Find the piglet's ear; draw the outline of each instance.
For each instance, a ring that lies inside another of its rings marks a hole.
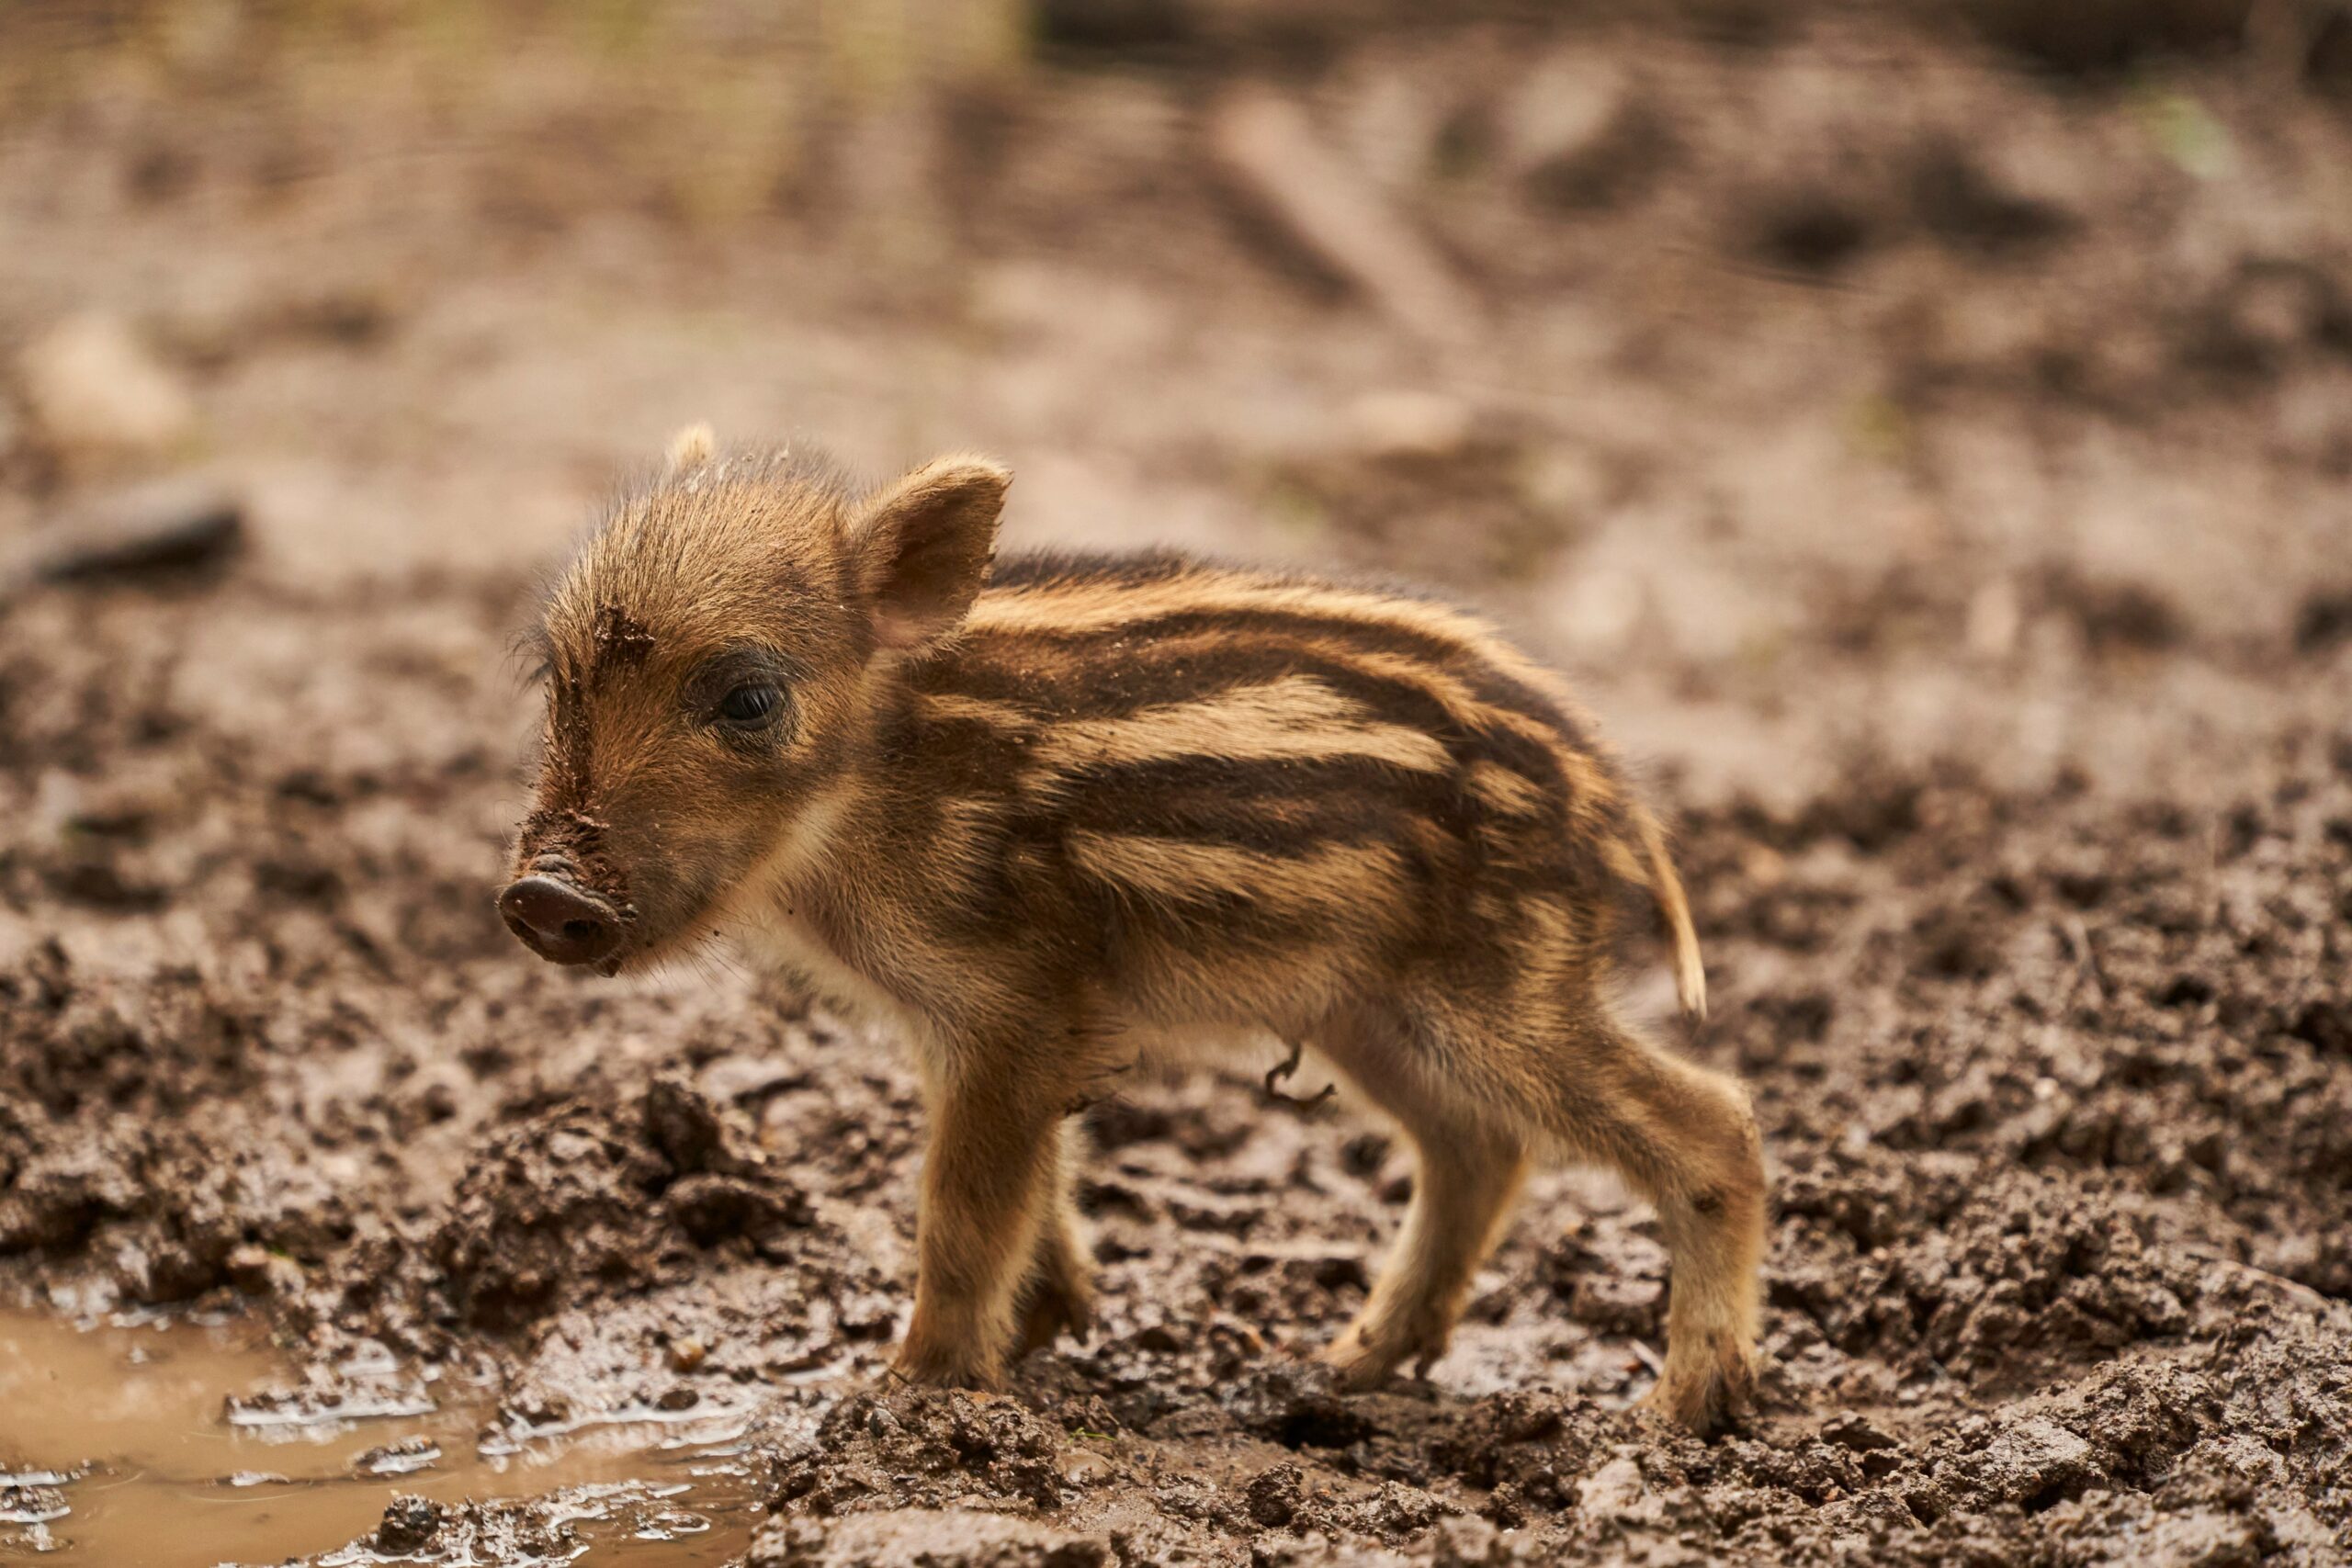
[[[852,530],[852,547],[878,640],[885,648],[912,649],[932,642],[952,631],[963,619],[982,584],[994,547],[998,522],[1011,473],[1000,465],[976,456],[941,457],[912,471],[867,502]]]

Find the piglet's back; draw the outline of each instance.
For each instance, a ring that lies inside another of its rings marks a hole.
[[[1599,944],[1619,887],[1650,887],[1664,868],[1656,829],[1561,684],[1472,615],[1401,594],[1159,555],[1136,558],[1014,557],[1000,561],[957,639],[911,671],[883,742],[932,817],[910,836],[960,866],[958,897],[980,918],[1036,918],[1041,899],[1059,901],[1077,932],[1112,932],[1133,945],[1159,936],[1200,958],[1321,948],[1348,965],[1495,967],[1533,928]]]

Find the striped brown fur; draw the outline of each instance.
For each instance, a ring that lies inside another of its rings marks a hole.
[[[898,1366],[917,1380],[990,1384],[1018,1349],[1088,1325],[1091,1288],[1070,1190],[1079,1155],[1065,1112],[1134,1063],[1207,1040],[1309,1045],[1413,1138],[1420,1168],[1402,1238],[1360,1318],[1324,1355],[1354,1387],[1438,1354],[1528,1160],[1573,1159],[1615,1168],[1658,1207],[1676,1270],[1659,1406],[1702,1429],[1732,1415],[1750,1393],[1764,1190],[1756,1130],[1738,1087],[1644,1043],[1611,1005],[1621,892],[1646,894],[1668,935],[1685,1010],[1704,1009],[1698,945],[1661,829],[1562,684],[1469,615],[1410,596],[1161,555],[990,558],[1007,474],[981,458],[942,458],[873,496],[856,496],[821,462],[791,454],[717,457],[700,438],[683,444],[663,478],[621,503],[561,580],[537,631],[550,674],[545,762],[505,903],[519,936],[551,957],[635,969],[724,934],[864,1010],[912,1044],[932,1098],[915,1314]]]

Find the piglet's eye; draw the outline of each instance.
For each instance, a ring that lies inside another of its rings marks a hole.
[[[783,709],[783,694],[775,684],[762,682],[741,683],[730,689],[718,703],[719,718],[729,727],[744,729],[763,728],[774,722]]]

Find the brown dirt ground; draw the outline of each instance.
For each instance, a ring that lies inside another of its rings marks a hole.
[[[1575,26],[1498,6],[1442,25],[1208,30],[1114,50],[1081,39],[943,97],[928,144],[741,17],[667,40],[659,72],[570,36],[469,55],[428,28],[247,34],[216,19],[15,58],[0,156],[0,344],[94,305],[130,320],[196,390],[202,432],[177,454],[249,499],[251,548],[208,578],[36,591],[0,609],[0,1273],[67,1299],[252,1304],[319,1367],[369,1338],[407,1358],[497,1369],[514,1420],[691,1396],[754,1412],[775,1514],[753,1562],[2342,1562],[2352,1532],[2352,118],[2325,50],[2143,58],[2098,75],[2132,37],[2048,39],[2004,6],[1889,8],[1619,6]],[[1744,1433],[1702,1444],[1630,1412],[1659,1346],[1664,1257],[1645,1211],[1575,1175],[1538,1183],[1430,1381],[1340,1399],[1297,1360],[1355,1306],[1409,1186],[1398,1151],[1350,1104],[1301,1116],[1236,1079],[1145,1084],[1091,1112],[1103,1315],[1094,1342],[1031,1357],[1008,1398],[875,1391],[907,1300],[920,1110],[906,1063],[822,1008],[732,971],[604,983],[529,962],[491,910],[532,705],[504,652],[541,570],[617,477],[693,418],[744,437],[807,432],[875,470],[953,445],[1001,452],[1015,467],[1013,542],[1167,543],[1436,577],[1570,671],[1678,810],[1716,1009],[1686,1048],[1753,1085],[1776,1178],[1763,1407]],[[1485,323],[1471,341],[1419,342],[1305,261],[1218,176],[1202,127],[1223,82],[1275,78],[1464,277]],[[0,425],[0,532],[24,533],[111,475],[45,450],[19,412]],[[429,1543],[446,1560],[498,1528],[489,1509]],[[2233,41],[2172,6],[2177,42]]]

